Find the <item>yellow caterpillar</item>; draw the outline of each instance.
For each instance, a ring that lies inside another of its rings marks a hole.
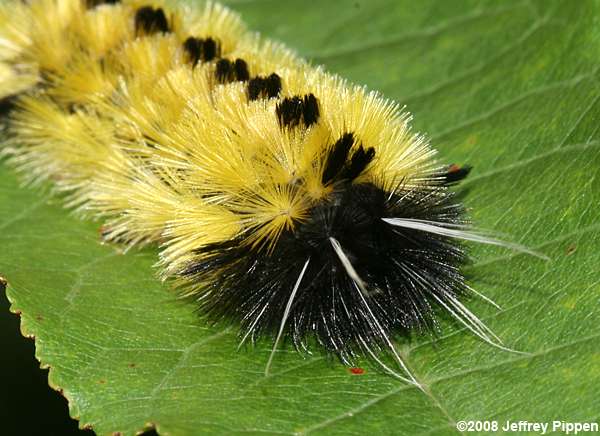
[[[0,10],[0,96],[3,100],[10,139],[3,152],[29,183],[51,182],[77,212],[105,219],[103,237],[129,246],[159,243],[161,278],[171,279],[183,296],[196,302],[207,319],[240,324],[243,341],[268,334],[275,338],[274,350],[285,336],[302,350],[312,337],[348,365],[358,353],[375,358],[385,370],[413,383],[381,362],[378,357],[385,349],[406,370],[390,339],[398,332],[435,328],[435,308],[446,310],[481,338],[497,345],[497,338],[458,299],[471,291],[459,270],[467,258],[461,239],[500,244],[527,251],[522,247],[500,242],[470,231],[462,208],[449,187],[467,175],[469,168],[438,164],[426,140],[409,129],[409,117],[397,104],[309,64],[284,47],[248,32],[236,14],[213,2],[200,9],[168,6],[159,1],[123,0],[33,0],[4,2]]]

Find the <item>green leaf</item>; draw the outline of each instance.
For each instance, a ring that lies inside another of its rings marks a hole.
[[[117,431],[130,435],[153,424],[162,435],[263,433],[300,434],[451,434],[459,420],[534,421],[597,421],[600,413],[600,263],[599,237],[600,169],[600,3],[595,1],[407,1],[359,0],[328,2],[239,0],[229,2],[253,28],[280,40],[333,71],[407,105],[414,114],[414,127],[429,136],[445,161],[471,164],[475,168],[465,184],[465,200],[478,226],[510,235],[509,239],[539,250],[554,259],[551,263],[491,247],[473,246],[474,263],[468,268],[472,286],[503,306],[500,311],[475,298],[467,303],[510,347],[531,354],[514,354],[491,347],[451,322],[445,322],[443,336],[435,341],[423,336],[398,346],[427,393],[401,383],[366,363],[364,375],[353,375],[344,367],[317,354],[305,358],[286,347],[277,353],[270,378],[263,375],[270,348],[268,343],[237,352],[236,332],[203,326],[190,305],[177,302],[171,289],[155,278],[156,249],[121,254],[116,247],[99,244],[98,223],[79,221],[62,208],[59,201],[32,190],[19,188],[15,174],[4,166],[0,170],[0,270],[6,278],[13,311],[22,313],[22,332],[36,337],[36,355],[43,365],[50,365],[49,385],[62,389],[69,402],[71,415],[101,434]]]

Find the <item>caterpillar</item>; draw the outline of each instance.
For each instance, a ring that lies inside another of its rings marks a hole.
[[[235,13],[214,2],[201,8],[173,5],[157,0],[13,0],[0,5],[0,107],[8,138],[1,152],[29,185],[50,183],[75,213],[103,220],[102,238],[129,247],[157,244],[161,247],[158,265],[161,279],[170,281],[181,297],[192,302],[206,321],[239,325],[240,345],[269,336],[274,344],[264,372],[268,375],[277,347],[286,339],[300,351],[308,351],[313,342],[351,367],[359,356],[367,356],[393,376],[418,385],[393,344],[397,334],[438,332],[440,313],[446,313],[484,341],[506,350],[501,340],[461,301],[472,295],[496,304],[468,284],[461,270],[468,261],[467,241],[498,245],[541,257],[538,253],[474,229],[454,188],[472,168],[439,163],[425,136],[411,131],[411,116],[396,103],[308,63],[283,46],[248,31]],[[386,355],[397,363],[400,373],[384,362]]]

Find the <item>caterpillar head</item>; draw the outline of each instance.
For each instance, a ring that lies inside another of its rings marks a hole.
[[[293,223],[273,231],[265,231],[273,222],[252,229],[228,240],[207,245],[196,250],[197,257],[188,263],[182,275],[193,283],[201,283],[201,292],[192,296],[200,303],[200,310],[214,320],[239,320],[245,339],[276,333],[282,328],[282,316],[286,318],[284,334],[290,337],[298,349],[307,349],[309,339],[314,338],[329,351],[349,364],[357,354],[375,353],[389,347],[389,338],[395,334],[436,329],[434,309],[440,302],[453,301],[465,292],[464,278],[459,269],[467,261],[463,246],[452,237],[389,223],[390,219],[405,219],[411,222],[431,222],[444,226],[465,226],[464,209],[447,186],[453,172],[434,173],[428,186],[404,180],[392,181],[362,177],[378,157],[375,147],[365,147],[352,131],[343,134],[314,161],[321,165],[317,172],[322,189],[319,198],[312,198],[308,191],[315,181],[297,177],[282,189],[292,198],[304,197],[300,208],[285,217]],[[317,122],[319,111],[316,98],[312,95],[282,100],[277,106],[276,112],[281,127],[309,126]],[[255,235],[277,235],[267,246],[250,242],[263,241]]]

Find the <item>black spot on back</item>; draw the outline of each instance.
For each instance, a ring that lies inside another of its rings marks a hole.
[[[295,96],[291,98],[286,98],[276,105],[276,113],[279,123],[281,127],[295,127],[301,122],[302,118],[302,105],[303,107],[302,98]]]
[[[307,127],[317,122],[319,115],[319,108],[318,101],[313,94],[309,94],[303,97],[297,96],[290,98],[285,98],[284,100],[277,104],[276,113],[281,127],[293,127],[298,126],[301,122]]]
[[[256,100],[260,98],[274,98],[278,96],[282,86],[281,79],[276,73],[273,73],[267,77],[263,77],[259,76],[251,79],[248,84],[248,97],[250,101]]]
[[[220,56],[220,44],[215,40],[211,38],[202,39],[200,38],[190,37],[183,43],[183,48],[189,59],[190,63],[195,67],[199,61],[209,62]]]
[[[220,56],[220,47],[219,43],[215,40],[209,37],[204,40],[202,46],[202,60],[207,62],[212,60],[219,56]]]
[[[201,58],[201,53],[202,55],[200,41],[198,38],[190,37],[183,42],[183,50],[187,55],[191,64],[195,67]]]
[[[309,126],[316,123],[320,115],[319,108],[318,100],[312,93],[304,97],[303,114],[304,122],[306,126]]]
[[[219,83],[228,83],[236,81],[248,81],[249,75],[246,62],[241,59],[237,59],[233,62],[227,59],[221,59],[216,63],[215,77]]]
[[[353,133],[346,133],[334,144],[327,156],[321,182],[325,185],[338,180],[346,180],[351,181],[358,177],[363,172],[373,159],[375,155],[375,151],[372,147],[365,150],[361,144],[348,160],[350,151],[354,144],[355,140]]]
[[[280,92],[282,87],[281,78],[277,74],[273,73],[267,77],[265,84],[265,91],[268,98],[273,98],[277,97]]]
[[[165,14],[162,8],[155,9],[149,5],[138,9],[135,15],[135,29],[136,35],[151,35],[157,33],[168,33],[171,31]]]
[[[340,173],[339,177],[340,179],[353,180],[359,176],[366,168],[373,159],[375,155],[375,150],[371,147],[365,150],[361,145],[353,154],[350,160]]]
[[[334,144],[326,159],[324,170],[322,177],[322,183],[327,184],[335,179],[344,166],[348,157],[350,150],[354,143],[354,135],[351,133],[346,133]]]
[[[240,59],[236,59],[234,66],[235,72],[236,77],[238,81],[248,81],[250,77],[248,69],[247,64],[244,60]]]
[[[232,81],[233,75],[233,67],[231,63],[228,59],[221,59],[216,63],[216,68],[215,75],[218,82],[223,83],[227,83]]]
[[[85,4],[87,8],[88,9],[92,9],[101,5],[106,4],[111,5],[121,3],[121,0],[85,0]]]

